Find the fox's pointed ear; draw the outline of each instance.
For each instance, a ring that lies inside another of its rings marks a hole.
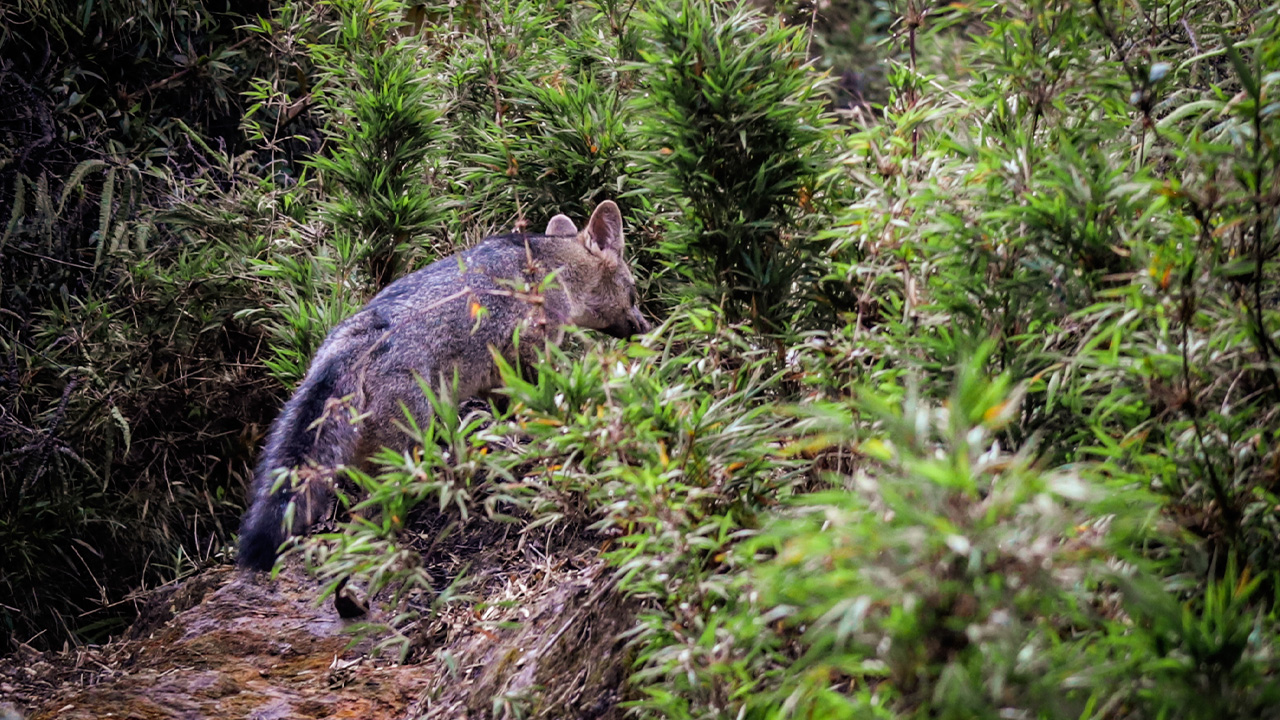
[[[550,236],[577,235],[578,229],[574,223],[566,216],[562,214],[558,214],[552,218],[548,224],[544,234]]]
[[[588,248],[620,261],[622,257],[624,244],[622,216],[617,205],[612,200],[605,200],[597,206],[587,224],[585,239]]]

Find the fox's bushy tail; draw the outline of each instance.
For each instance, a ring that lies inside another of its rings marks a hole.
[[[345,357],[339,354],[325,358],[317,357],[318,366],[313,367],[273,424],[255,474],[251,506],[244,516],[240,530],[238,562],[241,567],[267,571],[273,566],[280,546],[289,535],[303,534],[326,512],[332,497],[333,476],[337,468],[353,460],[359,440],[358,428],[352,424],[349,409],[336,400],[353,394],[352,379]],[[295,503],[292,527],[285,528],[285,511],[291,501]],[[295,471],[297,479],[287,476],[274,492],[283,472]]]

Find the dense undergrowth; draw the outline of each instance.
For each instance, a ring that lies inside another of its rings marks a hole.
[[[494,231],[538,227],[557,211],[580,218],[605,197],[623,204],[647,310],[662,326],[630,344],[580,335],[547,358],[533,381],[511,372],[508,403],[482,418],[442,407],[415,457],[384,456],[385,473],[354,477],[362,518],[306,547],[322,573],[394,587],[402,610],[386,644],[411,653],[406,627],[432,603],[465,601],[425,574],[406,549],[406,519],[415,513],[597,536],[621,591],[645,601],[631,643],[630,710],[641,717],[1271,717],[1280,705],[1276,606],[1280,527],[1280,352],[1276,255],[1280,225],[1280,6],[1156,1],[788,4],[758,9],[713,2],[410,4],[380,0],[212,7],[196,3],[151,7],[18,3],[4,19],[50,29],[43,37],[6,35],[0,92],[40,101],[0,127],[5,376],[3,411],[3,615],[9,636],[95,639],[112,629],[78,613],[224,556],[253,452],[275,408],[329,328],[398,274]],[[132,34],[128,52],[104,59],[97,30]],[[839,63],[873,57],[875,67],[854,75]]]

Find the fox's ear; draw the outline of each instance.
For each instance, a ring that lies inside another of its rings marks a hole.
[[[620,261],[622,258],[624,242],[622,217],[618,207],[612,200],[605,200],[597,206],[587,224],[585,235],[585,241],[587,248]]]
[[[558,214],[552,218],[548,224],[544,234],[550,236],[577,235],[578,229],[574,223],[566,216],[562,214]]]

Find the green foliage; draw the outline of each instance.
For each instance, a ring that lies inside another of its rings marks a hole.
[[[1077,689],[1061,701],[1071,715],[1210,717],[1219,711],[1244,717],[1264,711],[1273,670],[1263,645],[1273,615],[1275,499],[1266,465],[1274,459],[1274,315],[1264,299],[1274,290],[1275,204],[1263,198],[1257,167],[1274,167],[1268,125],[1246,102],[1274,59],[1274,14],[1249,25],[1222,7],[1167,8],[1182,29],[1181,41],[1143,34],[1153,19],[1117,3],[1030,3],[1013,12],[996,3],[940,12],[901,37],[904,63],[894,69],[883,123],[855,135],[846,165],[863,195],[843,219],[843,279],[865,300],[858,325],[809,346],[805,363],[829,383],[894,382],[906,371],[921,379],[925,397],[946,397],[959,360],[983,343],[993,344],[988,368],[1027,380],[1016,422],[1003,429],[1001,441],[1014,448],[1033,447],[1040,463],[1066,463],[1115,501],[1141,488],[1153,494],[1164,516],[1204,540],[1160,534],[1136,517],[1115,528],[1113,550],[1143,573],[1139,579],[1100,578],[1123,589],[1121,613],[1096,598],[1099,617],[1071,620],[1080,637],[1053,642],[1053,670],[1076,667],[1080,674],[1045,677]],[[965,43],[961,71],[950,67],[954,25],[983,26]],[[826,367],[858,338],[867,363]],[[1051,707],[1029,697],[1022,705],[1051,716]],[[1262,593],[1240,579],[1261,573]]]
[[[664,327],[638,345],[549,358],[532,381],[511,376],[512,416],[485,433],[488,438],[519,430],[529,444],[483,455],[504,486],[501,515],[525,528],[590,526],[607,539],[621,589],[647,604],[629,638],[636,652],[630,708],[641,717],[1250,717],[1274,714],[1276,612],[1274,459],[1275,290],[1274,116],[1263,102],[1276,76],[1275,11],[1247,23],[1227,8],[1169,8],[1182,40],[1152,31],[1154,16],[1107,3],[982,4],[926,12],[907,5],[881,119],[851,133],[840,171],[822,178],[819,152],[788,154],[787,193],[820,181],[849,183],[849,205],[823,237],[835,262],[830,276],[858,301],[842,326],[820,326],[780,349],[694,303],[675,309]],[[714,147],[717,125],[692,125],[706,102],[754,99],[759,117],[819,117],[814,105],[787,116],[786,97],[765,96],[734,57],[785,58],[794,36],[732,12],[686,5],[644,8],[652,39],[631,71],[650,96],[635,108],[660,163],[638,183],[647,208],[679,208],[684,226],[668,227],[663,248],[707,279],[737,259],[703,249],[704,217],[765,219],[747,229],[797,228],[817,218],[751,194],[751,172],[715,175],[716,168],[751,156]],[[750,296],[727,293],[729,318],[747,316]],[[811,272],[824,266],[811,241],[797,252]],[[814,147],[839,140],[813,120]],[[472,507],[496,487],[472,489]]]
[[[246,476],[250,450],[241,441],[242,422],[266,422],[253,398],[265,395],[260,369],[246,362],[258,340],[232,317],[253,294],[235,268],[248,248],[215,243],[188,248],[166,243],[148,248],[148,235],[137,230],[128,243],[112,243],[89,290],[72,295],[64,286],[61,300],[30,318],[30,330],[4,340],[11,372],[24,378],[25,392],[8,398],[3,480],[6,496],[0,536],[8,548],[3,577],[7,631],[24,638],[42,629],[94,638],[120,630],[122,621],[114,614],[93,615],[89,598],[119,597],[145,583],[165,582],[219,551],[207,538],[229,533],[226,487],[208,481],[211,475]],[[60,615],[88,613],[90,621],[72,625]],[[207,540],[201,547],[183,548],[192,535]],[[20,229],[12,240],[20,246],[28,240]],[[209,457],[223,458],[211,467]]]
[[[1145,716],[1209,718],[1222,717],[1269,717],[1274,714],[1280,688],[1274,681],[1277,663],[1269,646],[1277,634],[1276,600],[1257,597],[1261,579],[1240,571],[1234,559],[1228,559],[1220,576],[1216,572],[1196,601],[1180,604],[1153,581],[1122,583],[1126,608],[1140,631],[1122,634],[1112,629],[1110,635],[1090,649],[1095,684],[1106,674],[1134,680],[1109,684],[1118,689],[1111,696],[1095,695],[1113,705],[1128,703]]]
[[[629,190],[628,153],[635,149],[628,76],[620,68],[620,55],[633,40],[627,32],[611,38],[604,28],[620,21],[625,9],[608,3],[551,5],[521,2],[485,5],[463,26],[471,32],[461,41],[470,45],[450,58],[448,84],[453,102],[451,119],[456,125],[466,162],[459,181],[468,195],[467,212],[504,230],[522,221],[543,222],[558,212],[585,218],[600,200],[616,199]]]
[[[911,287],[866,287],[864,295],[879,296],[883,314],[904,319],[881,337],[887,348],[914,347],[923,367],[944,368],[979,337],[996,339],[995,366],[1033,380],[1015,437],[1042,434],[1048,456],[1066,460],[1097,458],[1119,461],[1115,472],[1131,481],[1144,476],[1184,507],[1217,506],[1196,530],[1214,538],[1253,538],[1237,546],[1265,568],[1274,517],[1260,508],[1269,493],[1260,463],[1270,454],[1267,404],[1276,391],[1266,298],[1275,207],[1249,189],[1257,167],[1276,160],[1261,149],[1267,128],[1245,102],[1248,87],[1228,45],[1212,51],[1225,59],[1211,69],[1194,57],[1177,64],[1144,60],[1120,39],[1147,21],[1101,4],[1085,8],[1030,7],[1035,23],[993,12],[982,16],[992,30],[973,42],[972,72],[945,95],[917,97],[914,83],[901,96],[902,110],[861,138],[855,156],[874,171],[859,178],[874,190],[850,212],[858,258],[845,277],[874,278],[867,265],[904,262],[929,270]],[[1224,19],[1206,9],[1185,19],[1198,39]],[[1191,74],[1216,85],[1210,101],[1200,90],[1168,83]],[[883,197],[908,197],[903,211],[887,212]],[[1262,44],[1256,57],[1259,64],[1275,52]],[[1176,47],[1151,47],[1146,54],[1172,53]],[[894,223],[902,212],[913,218],[907,226]],[[1228,102],[1238,88],[1246,88],[1234,106]],[[1259,43],[1273,26],[1257,27]]]
[[[449,139],[440,121],[442,113],[434,104],[429,82],[434,70],[418,37],[396,37],[403,4],[392,0],[334,2],[339,18],[330,44],[315,44],[311,50],[320,73],[320,101],[330,124],[330,151],[309,161],[325,182],[336,186],[324,210],[337,233],[351,233],[360,245],[359,259],[365,263],[376,288],[384,287],[404,272],[402,257],[412,243],[418,244],[442,221],[441,200],[432,178],[440,171]]]
[[[224,17],[195,2],[168,6],[21,3],[3,17],[38,17],[67,54],[60,77],[21,76],[62,99],[0,127],[4,352],[3,459],[4,622],[23,639],[48,626],[93,637],[119,626],[118,616],[73,626],[67,616],[216,556],[231,530],[249,459],[286,386],[298,380],[327,332],[394,276],[496,230],[535,229],[557,211],[581,219],[605,197],[627,207],[628,233],[667,312],[658,330],[630,344],[575,334],[534,368],[506,369],[507,396],[484,412],[436,398],[432,423],[407,427],[422,449],[377,456],[375,472],[351,472],[343,496],[351,521],[299,546],[331,591],[353,576],[390,607],[381,647],[415,658],[414,625],[445,605],[469,603],[466,571],[442,578],[429,553],[456,534],[492,532],[509,544],[539,532],[599,544],[617,587],[637,604],[626,705],[635,717],[946,717],[1145,718],[1272,717],[1277,706],[1278,468],[1280,171],[1280,8],[1184,3],[1058,2],[775,6],[780,20],[735,3],[426,3],[284,0],[231,43]],[[817,67],[839,67],[885,34],[879,78],[848,125],[834,124]],[[122,29],[141,49],[102,72],[75,65],[79,32],[125,16],[159,20]],[[242,120],[240,135],[173,99],[172,84]],[[219,41],[173,67],[156,65],[160,43],[179,47],[206,30]],[[46,122],[60,130],[50,151],[13,149]],[[122,89],[89,84],[140,66],[151,70]],[[0,78],[0,92],[23,99],[41,96]]]
[[[280,232],[284,236],[267,259],[251,261],[251,267],[257,277],[269,284],[272,291],[260,307],[256,306],[242,311],[238,317],[246,319],[253,318],[271,341],[270,352],[262,360],[263,365],[287,386],[297,385],[304,375],[312,357],[332,328],[360,307],[363,296],[356,288],[358,257],[356,247],[350,236],[338,234],[332,246],[307,247],[307,237],[299,228],[287,227]]]
[[[467,578],[460,576],[439,590],[423,563],[420,552],[403,541],[411,514],[427,512],[447,517],[449,522],[436,529],[435,543],[469,521],[473,507],[483,507],[491,518],[502,519],[496,510],[507,498],[499,484],[489,480],[484,415],[476,413],[460,414],[458,404],[451,398],[438,398],[426,382],[419,382],[436,413],[432,421],[423,428],[407,413],[403,425],[421,447],[412,454],[385,449],[372,459],[379,469],[377,476],[354,469],[348,471],[354,494],[340,494],[340,501],[351,508],[353,522],[340,532],[317,535],[316,541],[299,546],[305,564],[327,582],[322,598],[336,591],[352,577],[364,579],[370,596],[389,589],[389,602],[396,610],[389,623],[363,627],[364,632],[383,631],[386,635],[376,644],[375,652],[394,651],[403,663],[415,645],[402,629],[449,604],[470,599],[460,593]],[[485,492],[495,485],[499,485],[495,492]]]
[[[682,275],[712,284],[734,317],[751,317],[763,331],[776,332],[787,326],[806,300],[812,300],[817,250],[805,218],[821,200],[820,174],[826,169],[833,136],[825,118],[817,76],[804,64],[804,35],[738,5],[689,1],[674,7],[656,3],[643,22],[653,45],[643,50],[645,134],[652,147],[653,189],[679,198],[680,213],[663,245]]]
[[[524,203],[540,209],[539,216],[555,210],[573,217],[587,217],[598,202],[623,195],[627,188],[626,154],[633,142],[626,125],[631,113],[618,89],[587,76],[575,79],[552,76],[542,86],[528,81],[511,90],[512,102],[521,110],[504,118],[505,127],[490,127],[481,131],[482,149],[471,157],[476,166],[469,177],[477,186],[488,185],[494,195],[504,194],[507,188]]]
[[[45,646],[102,639],[122,629],[134,607],[129,594],[170,580],[217,556],[232,527],[235,502],[227,486],[247,474],[253,423],[265,423],[264,402],[271,394],[252,355],[260,340],[232,315],[256,301],[241,264],[258,246],[205,238],[188,243],[168,224],[167,209],[186,200],[193,189],[228,181],[230,169],[213,150],[240,115],[241,78],[258,72],[260,58],[237,33],[245,16],[198,2],[153,3],[19,2],[0,7],[0,103],[11,109],[0,123],[0,383],[0,538],[7,550],[0,564],[0,646],[14,639]],[[215,209],[216,224],[226,226],[226,208]]]

